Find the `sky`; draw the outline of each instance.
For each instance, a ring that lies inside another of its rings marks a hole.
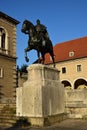
[[[17,65],[21,66],[24,64],[29,65],[33,63],[37,58],[37,52],[34,50],[30,50],[32,51],[28,52],[28,56],[30,60],[29,63],[26,62],[24,56],[24,49],[27,47],[28,43],[28,36],[22,33],[21,30],[23,21],[26,19],[30,21],[35,25],[36,25],[36,20],[39,19],[40,19],[41,23],[45,25],[46,27],[53,45],[71,40],[87,36],[87,0],[0,0],[0,11],[1,11],[21,22],[17,26]]]

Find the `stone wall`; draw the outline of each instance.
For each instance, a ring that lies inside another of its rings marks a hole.
[[[14,59],[3,56],[0,55],[0,68],[2,68],[2,77],[0,79],[0,103],[7,103],[5,102],[10,103],[15,102],[16,92],[15,93],[16,89],[16,60]]]
[[[87,115],[87,90],[85,87],[84,89],[74,90],[65,90],[65,109],[67,113],[68,113],[70,118],[85,118]]]
[[[0,28],[4,28],[3,29],[5,32],[5,47],[0,47],[0,68],[2,71],[2,76],[0,78],[0,103],[13,103],[15,102],[16,94],[17,81],[16,70],[16,23],[17,25],[16,21],[16,19],[14,23],[14,19],[11,18],[0,12]]]

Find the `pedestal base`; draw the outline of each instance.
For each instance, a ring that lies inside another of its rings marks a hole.
[[[66,113],[62,113],[57,115],[45,117],[29,117],[27,118],[31,125],[34,126],[32,125],[41,127],[44,126],[49,126],[53,125],[53,124],[64,120],[67,119],[67,114]]]
[[[23,87],[17,88],[17,116],[28,117],[32,125],[38,125],[43,126],[46,122],[46,120],[51,119],[53,120],[54,118],[57,119],[58,115],[64,113],[64,88],[62,84],[60,83],[59,78],[59,72],[58,70],[44,65],[39,64],[35,64],[28,67],[28,79],[23,85]]]

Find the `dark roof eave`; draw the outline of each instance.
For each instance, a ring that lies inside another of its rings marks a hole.
[[[73,60],[84,58],[87,58],[87,56],[82,56],[84,57],[78,57],[70,59],[61,60],[55,61],[55,63],[68,61]],[[48,63],[45,63],[45,65],[53,64],[52,61]]]
[[[9,20],[10,21],[17,25],[17,24],[21,23],[19,21],[11,17],[4,13],[0,11],[0,17],[2,17]]]

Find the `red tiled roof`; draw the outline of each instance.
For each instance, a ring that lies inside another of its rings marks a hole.
[[[68,60],[79,58],[83,57],[87,57],[87,36],[82,38],[81,38],[65,42],[56,44],[53,48],[55,57],[55,62],[63,61]],[[53,63],[52,62],[50,59],[50,55],[48,54],[46,54],[45,59],[45,64]],[[74,55],[72,56],[68,55],[71,53],[74,52]]]

